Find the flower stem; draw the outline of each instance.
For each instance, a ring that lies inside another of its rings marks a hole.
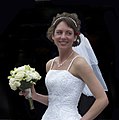
[[[30,104],[30,108],[31,110],[35,109],[34,106],[32,98],[28,98],[29,104]]]

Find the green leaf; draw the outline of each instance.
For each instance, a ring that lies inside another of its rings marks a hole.
[[[24,81],[21,81],[21,85],[20,85],[19,89],[24,91],[25,89],[30,88],[31,88],[32,84],[28,82]]]

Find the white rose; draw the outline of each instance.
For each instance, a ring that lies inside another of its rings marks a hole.
[[[31,81],[32,79],[32,77],[29,73],[29,76],[28,74],[26,78],[25,78],[27,82]]]
[[[38,72],[36,72],[36,71],[32,73],[34,79],[41,79],[41,77]]]
[[[19,71],[21,72],[19,72],[15,75],[15,79],[19,80],[23,80],[23,79],[25,72]]]
[[[14,68],[14,70],[16,73],[21,71],[25,71],[25,66],[20,66],[22,67]]]
[[[21,84],[20,82],[15,80],[16,79],[10,79],[9,84],[11,88],[11,89],[16,90],[18,86],[19,87]]]
[[[13,85],[10,85],[10,88],[15,91],[16,89],[17,91],[17,87]]]

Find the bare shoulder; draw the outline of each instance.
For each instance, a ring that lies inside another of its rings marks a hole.
[[[73,65],[75,69],[74,69],[77,76],[81,76],[80,77],[85,76],[85,74],[86,74],[90,71],[92,71],[90,66],[85,59],[85,58],[79,56],[79,57],[76,58],[73,63],[75,65]]]
[[[76,65],[79,69],[79,65],[81,67],[88,65],[87,61],[85,60],[86,59],[80,56],[78,56],[75,60],[74,64],[76,68]]]
[[[48,72],[51,66],[52,61],[54,60],[52,59],[50,59],[46,64],[46,72]]]

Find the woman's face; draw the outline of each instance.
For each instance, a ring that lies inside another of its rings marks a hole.
[[[73,42],[76,40],[76,36],[74,34],[74,30],[72,28],[68,27],[68,25],[63,21],[59,23],[56,28],[52,37],[52,38],[54,41],[54,42],[58,48],[65,48],[72,47]]]

